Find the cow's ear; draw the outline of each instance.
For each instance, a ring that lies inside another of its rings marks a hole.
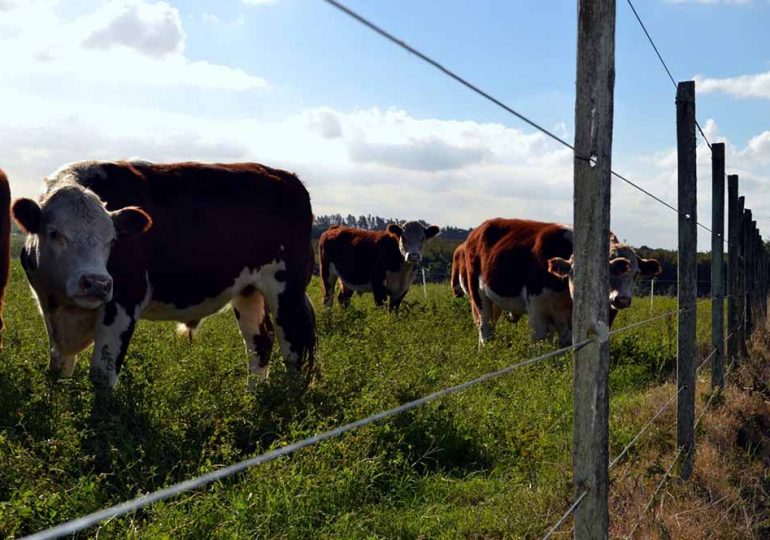
[[[436,236],[440,233],[440,230],[438,226],[433,226],[433,225],[426,228],[425,229],[425,236],[427,240]]]
[[[660,275],[662,272],[662,265],[658,260],[654,259],[645,259],[639,258],[638,261],[639,266],[639,270],[641,274],[647,277],[654,277]]]
[[[401,237],[402,233],[403,232],[401,227],[395,224],[389,224],[387,227],[387,231],[392,234],[398,237]]]
[[[34,200],[26,198],[20,198],[15,201],[12,206],[12,213],[14,219],[23,232],[30,234],[38,234],[40,230],[40,226],[42,217],[42,211],[39,205]]]
[[[548,272],[560,278],[566,278],[570,276],[572,272],[572,265],[569,261],[559,257],[553,257],[548,260]]]
[[[150,229],[152,225],[152,219],[144,210],[138,207],[127,207],[110,213],[115,228],[116,234],[119,239],[143,233]]]
[[[630,272],[632,267],[630,261],[626,258],[622,257],[618,257],[611,260],[609,264],[610,266],[610,276],[618,276],[626,274]]]

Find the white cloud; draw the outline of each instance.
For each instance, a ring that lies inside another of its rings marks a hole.
[[[92,88],[104,87],[106,94],[114,93],[119,86],[120,90],[185,87],[213,90],[247,91],[266,88],[266,80],[240,69],[190,58],[184,54],[185,39],[178,10],[166,2],[153,3],[148,0],[114,0],[104,3],[95,11],[71,20],[63,20],[57,14],[54,0],[28,0],[4,16],[0,24],[0,46],[4,50],[14,50],[15,54],[6,56],[0,66],[0,78],[5,86],[33,87],[41,91],[66,88],[70,85],[88,85]]]
[[[741,98],[759,98],[770,99],[770,71],[762,73],[724,78],[710,78],[698,75],[695,76],[696,86],[697,91],[701,93],[711,93],[720,92]]]
[[[166,2],[152,4],[136,1],[110,2],[96,14],[100,20],[94,21],[94,29],[83,42],[86,47],[98,49],[107,49],[117,46],[124,46],[148,55],[163,57],[170,54],[183,52],[184,46],[184,38],[178,10]]]

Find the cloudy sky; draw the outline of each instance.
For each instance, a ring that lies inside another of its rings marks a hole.
[[[475,226],[488,217],[501,216],[572,222],[571,155],[538,133],[318,0],[0,0],[0,166],[8,172],[15,197],[37,194],[42,177],[65,163],[82,159],[143,158],[153,160],[258,161],[296,171],[310,188],[316,213],[367,214],[423,218],[441,225]],[[574,0],[386,0],[348,0],[349,5],[570,141],[573,129],[576,9]],[[741,174],[742,189],[766,237],[770,237],[770,0],[638,0],[636,5],[678,80],[696,78],[698,93],[697,115],[711,140],[727,143],[729,172]],[[674,91],[625,2],[618,1],[614,168],[675,205],[676,194]],[[676,246],[676,215],[616,180],[613,185],[613,230],[635,245]],[[701,141],[699,148],[699,221],[710,224],[710,157]],[[709,248],[710,239],[700,231],[699,248]]]

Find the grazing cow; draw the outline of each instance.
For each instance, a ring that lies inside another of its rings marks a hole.
[[[467,295],[467,291],[465,289],[466,283],[466,279],[464,275],[465,269],[465,244],[461,243],[454,251],[453,256],[451,274],[451,284],[453,296],[458,298]]]
[[[273,342],[273,320],[287,368],[295,372],[312,369],[316,335],[313,310],[305,292],[312,270],[311,224],[312,215],[308,191],[294,174],[253,163],[230,164],[117,162],[86,161],[66,166],[47,179],[41,200],[19,199],[13,205],[14,218],[29,235],[20,259],[40,306],[49,335],[51,371],[71,377],[77,354],[94,342],[89,376],[96,385],[114,387],[138,318],[181,321],[193,329],[203,319],[231,303],[247,350],[251,377],[264,379]]]
[[[554,331],[558,333],[560,347],[571,343],[572,301],[568,284],[564,278],[570,273],[573,245],[571,228],[560,224],[522,220],[497,218],[488,220],[470,234],[465,243],[465,269],[466,289],[469,293],[474,319],[479,329],[481,344],[493,337],[495,325],[502,311],[510,312],[514,320],[526,313],[535,339],[544,339]],[[629,246],[622,245],[611,235],[610,264],[610,298],[616,310],[629,307],[635,273],[661,269],[657,261],[640,261]]]
[[[9,277],[10,251],[10,191],[8,181],[6,176],[2,170],[0,170],[0,333],[4,326],[2,315],[5,291]],[[0,349],[2,349],[2,334],[0,334]]]
[[[425,242],[439,233],[439,228],[435,226],[425,227],[414,220],[401,225],[389,224],[386,231],[373,231],[341,226],[332,226],[321,235],[319,246],[319,259],[321,270],[321,281],[325,305],[331,308],[336,282],[339,277],[340,285],[338,300],[341,306],[347,306],[353,293],[373,292],[376,305],[381,306],[389,298],[389,310],[397,310],[413,281],[417,266],[422,261],[422,249]]]

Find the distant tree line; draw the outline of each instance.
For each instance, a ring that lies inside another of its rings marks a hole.
[[[385,230],[388,224],[392,223],[401,224],[408,220],[393,218],[384,218],[380,216],[362,215],[357,217],[351,214],[344,216],[339,214],[315,216],[312,233],[314,239],[318,239],[323,232],[333,225],[339,225],[359,228],[372,231],[381,230]],[[472,229],[465,229],[449,226],[441,227],[441,238],[458,241],[458,243],[464,241]],[[417,221],[426,226],[432,224],[422,220]]]

